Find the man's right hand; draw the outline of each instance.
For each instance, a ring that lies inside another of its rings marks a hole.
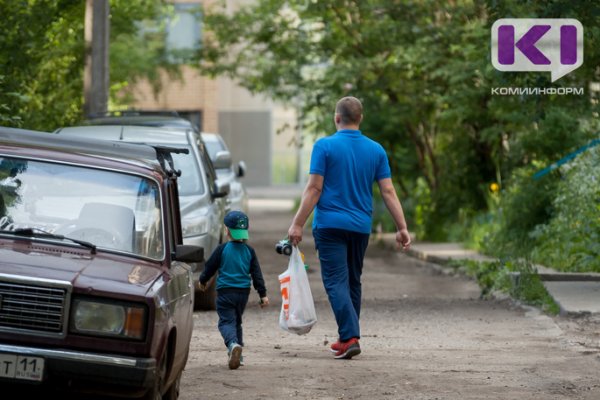
[[[303,227],[299,225],[292,224],[289,229],[288,232],[288,239],[293,246],[297,246],[302,240],[303,231]]]

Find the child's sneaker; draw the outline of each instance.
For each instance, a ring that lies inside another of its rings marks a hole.
[[[242,356],[240,356],[240,366],[244,366],[244,357]]]
[[[345,342],[342,342],[338,351],[334,357],[337,359],[350,359],[355,356],[361,353],[360,345],[357,338],[353,338]]]
[[[242,356],[242,346],[236,343],[231,343],[229,347],[229,354],[228,365],[230,369],[235,369],[239,368],[240,364],[240,359]]]

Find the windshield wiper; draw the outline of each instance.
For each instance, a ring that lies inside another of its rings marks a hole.
[[[20,236],[46,238],[62,240],[67,240],[80,245],[87,248],[91,249],[91,254],[96,254],[96,246],[92,243],[85,241],[73,238],[68,237],[63,235],[55,234],[48,232],[38,228],[19,228],[11,231],[5,230],[0,231],[0,232],[4,233],[8,233]]]

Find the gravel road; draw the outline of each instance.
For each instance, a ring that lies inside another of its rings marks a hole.
[[[383,248],[374,243],[368,249],[363,276],[363,293],[361,354],[351,360],[334,360],[328,345],[337,338],[336,325],[320,280],[320,269],[309,230],[300,246],[310,266],[309,274],[319,323],[304,337],[288,333],[277,327],[281,301],[277,276],[286,268],[287,258],[274,252],[275,243],[286,234],[292,214],[271,204],[251,208],[250,216],[250,244],[255,247],[263,270],[271,303],[270,308],[260,309],[257,295],[254,291],[244,317],[245,346],[244,351],[245,366],[237,370],[228,370],[226,352],[217,328],[217,312],[196,312],[194,316],[195,327],[189,360],[182,379],[180,399],[372,399],[571,399],[600,399],[599,320],[592,317],[575,320],[548,316],[533,308],[520,306],[509,299],[480,300],[478,285],[465,277],[442,274],[429,264]]]

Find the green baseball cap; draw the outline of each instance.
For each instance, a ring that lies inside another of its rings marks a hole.
[[[226,215],[224,219],[224,223],[228,228],[232,238],[235,240],[243,240],[249,238],[248,232],[249,224],[249,220],[247,215],[241,211],[235,210],[236,211],[231,211]]]

